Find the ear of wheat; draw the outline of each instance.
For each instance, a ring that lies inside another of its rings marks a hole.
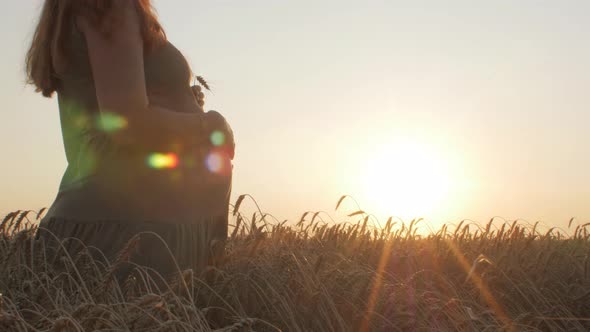
[[[201,76],[195,76],[196,81],[203,87],[209,91],[211,91],[211,90],[206,80]]]
[[[219,242],[221,254],[212,246],[216,265],[193,269],[190,262],[180,266],[163,239],[157,233],[143,232],[130,239],[110,262],[97,248],[81,246],[70,255],[68,247],[56,236],[57,247],[46,247],[43,239],[35,239],[36,226],[19,226],[17,221],[25,211],[17,211],[0,220],[0,331],[92,331],[96,330],[153,331],[382,331],[410,330],[465,331],[499,330],[504,331],[590,331],[590,223],[578,223],[572,235],[563,235],[559,229],[506,220],[499,224],[496,216],[485,225],[466,220],[453,224],[441,225],[439,231],[423,234],[415,233],[423,221],[415,219],[408,223],[391,216],[383,226],[358,207],[335,220],[326,213],[307,211],[295,222],[280,221],[262,211],[251,195],[244,194],[233,204],[231,237]],[[162,241],[175,272],[164,276],[154,269],[141,265],[144,240],[148,233]],[[208,230],[188,239],[204,241]],[[246,217],[251,210],[255,211],[251,218]],[[322,221],[326,215],[331,222]]]

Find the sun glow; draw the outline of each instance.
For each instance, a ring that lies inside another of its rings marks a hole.
[[[385,145],[373,151],[373,155],[366,159],[365,168],[361,179],[364,195],[369,201],[371,208],[376,209],[375,213],[391,216],[396,216],[406,220],[419,217],[427,217],[439,211],[448,195],[453,182],[448,161],[439,154],[430,146],[413,142],[400,142],[392,144]]]

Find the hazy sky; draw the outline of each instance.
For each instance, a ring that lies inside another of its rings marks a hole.
[[[332,210],[341,194],[352,194],[363,208],[378,215],[394,214],[406,217],[417,213],[434,223],[471,219],[485,222],[491,217],[520,218],[562,226],[573,216],[584,222],[590,221],[590,92],[590,1],[424,1],[264,0],[234,1],[156,0],[155,5],[171,42],[183,52],[195,72],[210,80],[214,93],[207,95],[207,108],[222,111],[233,127],[237,142],[233,196],[249,192],[265,210],[280,218],[294,219],[307,210]],[[24,83],[23,60],[42,1],[10,1],[0,24],[0,35],[3,42],[0,84],[4,109],[0,126],[0,150],[4,156],[0,168],[0,213],[21,209],[34,209],[51,204],[65,167],[56,100],[44,99]]]

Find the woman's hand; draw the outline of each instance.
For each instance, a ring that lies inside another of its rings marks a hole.
[[[199,108],[203,109],[205,103],[204,98],[205,97],[203,92],[201,86],[197,85],[193,85],[191,88],[192,92],[195,97],[197,101],[197,104],[201,107]]]

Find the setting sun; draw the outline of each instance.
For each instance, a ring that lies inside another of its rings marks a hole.
[[[452,182],[452,177],[449,170],[448,163],[441,156],[426,145],[410,142],[400,142],[382,146],[366,159],[366,165],[362,177],[363,193],[377,213],[396,216],[404,219],[420,217],[436,212],[441,206],[444,200],[449,193]]]

